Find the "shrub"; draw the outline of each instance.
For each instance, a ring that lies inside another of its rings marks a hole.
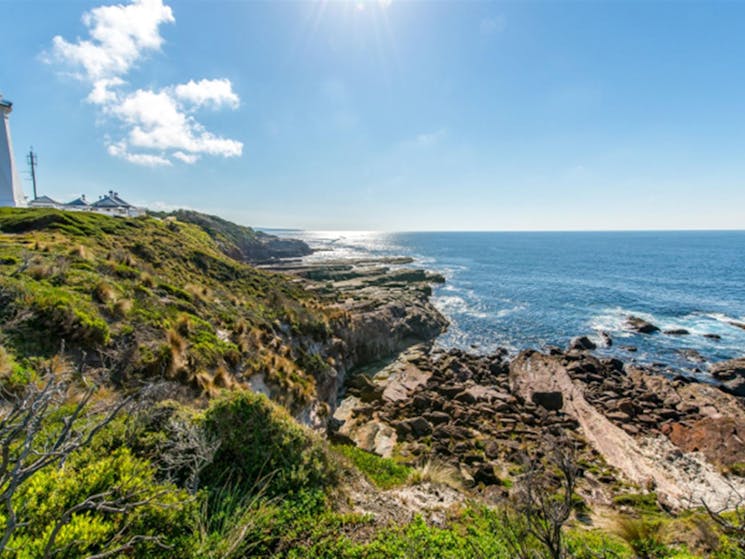
[[[62,468],[43,470],[20,488],[16,498],[25,512],[24,525],[17,529],[9,543],[8,548],[20,550],[19,559],[41,557],[55,527],[60,523],[51,551],[55,556],[78,557],[115,550],[136,536],[132,545],[127,547],[138,557],[162,557],[185,556],[194,516],[194,504],[187,494],[170,485],[158,483],[154,478],[154,469],[146,461],[133,457],[127,449],[122,448],[104,456],[98,456],[89,451],[82,451],[71,457]]]
[[[21,346],[31,353],[49,353],[58,350],[62,340],[73,346],[78,346],[88,349],[96,349],[109,343],[110,332],[107,324],[90,301],[75,293],[60,287],[54,287],[42,283],[30,282],[26,284],[9,284],[7,289],[13,302],[6,306],[14,308],[18,317],[9,329],[17,346]]]
[[[281,494],[293,494],[303,489],[322,488],[334,483],[337,478],[337,468],[331,460],[324,445],[311,433],[299,425],[283,410],[268,400],[265,396],[245,391],[237,391],[224,395],[212,402],[205,415],[205,426],[208,433],[221,441],[212,464],[205,469],[203,480],[214,486],[222,486],[228,479],[244,487],[260,487],[269,496]]]
[[[627,543],[639,559],[663,559],[672,555],[672,551],[663,543],[661,536],[660,523],[656,521],[650,521],[649,519],[624,517],[617,521],[615,530],[617,535]]]

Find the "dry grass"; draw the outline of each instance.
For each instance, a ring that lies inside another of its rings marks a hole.
[[[192,386],[206,396],[211,397],[217,394],[218,390],[214,383],[213,378],[207,371],[199,371],[192,377],[191,382]]]
[[[232,376],[228,370],[223,366],[219,366],[216,371],[213,380],[215,386],[221,388],[231,388],[234,384]]]
[[[185,287],[185,291],[191,294],[194,298],[198,300],[205,301],[209,299],[212,293],[209,287],[202,285],[190,284]]]
[[[614,529],[614,533],[630,546],[638,559],[655,559],[665,556],[666,547],[662,539],[661,522],[645,518],[621,517],[616,520]]]
[[[26,272],[29,276],[38,281],[52,277],[54,274],[54,270],[51,265],[39,263],[29,266]]]
[[[95,287],[93,293],[95,300],[102,304],[108,304],[116,302],[116,292],[114,288],[108,283],[104,281],[100,281]]]
[[[114,315],[119,318],[124,318],[129,315],[133,307],[133,302],[129,299],[119,299],[113,306],[112,310]]]
[[[13,364],[13,361],[11,357],[4,348],[0,345],[0,373],[5,373],[9,371]]]
[[[152,275],[146,272],[142,272],[140,275],[140,282],[142,286],[151,289],[155,287],[155,281]]]
[[[181,314],[178,318],[175,325],[175,329],[180,335],[185,336],[189,336],[193,331],[193,324],[191,318],[185,314]]]
[[[50,358],[43,362],[43,369],[54,375],[59,375],[65,372],[72,370],[72,368],[68,360],[62,355],[58,353],[54,355]]]
[[[420,466],[416,467],[411,476],[410,482],[414,484],[429,483],[443,485],[447,486],[459,491],[464,489],[463,479],[458,469],[451,465],[435,459],[430,459]]]
[[[90,260],[91,256],[90,251],[83,245],[79,245],[70,250],[70,255],[84,260]]]
[[[170,355],[169,366],[167,371],[167,375],[170,379],[174,377],[184,370],[187,364],[187,342],[178,331],[172,328],[168,330],[166,334]]]

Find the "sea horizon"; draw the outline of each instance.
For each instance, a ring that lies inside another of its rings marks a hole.
[[[741,242],[744,230],[620,231],[500,231],[395,232],[286,230],[275,229],[272,233],[302,239],[316,251],[304,259],[308,262],[401,257],[411,258],[414,265],[445,276],[445,283],[434,287],[432,302],[450,322],[450,328],[436,340],[441,348],[458,348],[477,353],[489,353],[503,347],[512,353],[525,349],[540,349],[552,346],[565,347],[574,336],[589,336],[598,346],[598,354],[707,378],[708,363],[739,356],[745,340],[745,300],[740,287],[745,281],[745,244]],[[630,332],[624,324],[629,316],[638,316],[658,326],[661,331],[686,330],[687,335],[656,334],[652,336]],[[606,335],[612,339],[608,348]]]
[[[284,232],[317,232],[356,233],[405,234],[428,233],[677,233],[738,232],[745,233],[745,228],[705,228],[699,229],[693,228],[671,229],[544,229],[506,229],[502,230],[496,229],[476,229],[470,230],[466,229],[418,230],[351,229],[317,228],[289,227],[275,227],[251,226],[254,230],[276,234]]]

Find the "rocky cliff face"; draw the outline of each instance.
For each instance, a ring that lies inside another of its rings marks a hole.
[[[318,349],[320,355],[334,362],[333,371],[317,380],[317,399],[335,410],[338,396],[350,372],[395,356],[415,344],[432,341],[447,328],[447,321],[430,302],[431,284],[443,281],[442,276],[415,269],[391,269],[390,264],[402,265],[400,260],[373,260],[336,262],[312,265],[295,262],[272,265],[271,269],[303,278],[303,285],[323,298],[334,301],[333,305],[341,311],[341,317],[333,324],[334,336],[330,343]]]

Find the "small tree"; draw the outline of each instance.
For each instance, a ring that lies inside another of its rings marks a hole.
[[[507,540],[515,556],[521,559],[533,559],[537,557],[546,557],[552,559],[562,559],[566,557],[566,549],[562,531],[572,512],[578,471],[574,446],[568,440],[551,437],[545,441],[543,456],[536,455],[526,456],[524,472],[517,481],[511,496],[512,510],[505,511],[504,518]],[[537,550],[534,541],[539,545]]]
[[[745,496],[732,484],[730,484],[730,492],[726,501],[721,506],[714,508],[702,498],[701,502],[709,516],[725,535],[728,536],[741,552],[745,552]]]
[[[0,537],[0,554],[4,551],[14,531],[21,525],[14,501],[14,496],[22,484],[46,468],[61,465],[72,453],[89,445],[94,436],[114,419],[128,401],[124,399],[103,415],[92,415],[89,411],[89,405],[96,388],[92,386],[84,390],[75,403],[69,404],[69,393],[72,387],[70,375],[60,377],[48,371],[39,384],[30,383],[20,396],[0,394],[0,502],[6,521]],[[107,501],[107,495],[93,496],[78,507],[91,508],[95,502],[97,506],[123,507],[123,502],[114,503]],[[52,545],[58,529],[50,535]]]

